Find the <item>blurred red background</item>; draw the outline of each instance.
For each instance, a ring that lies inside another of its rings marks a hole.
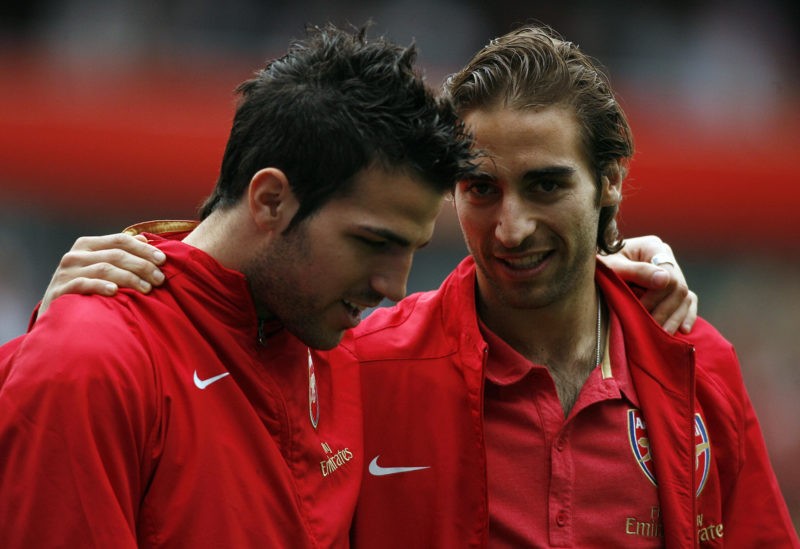
[[[47,208],[90,214],[102,208],[105,213],[162,210],[181,217],[192,216],[195,207],[213,187],[234,108],[234,86],[249,76],[253,67],[207,63],[177,67],[140,63],[119,68],[85,65],[62,67],[45,57],[9,55],[0,60],[0,73],[14,76],[14,86],[0,86],[0,169],[8,192]],[[653,105],[636,96],[627,97],[624,88],[620,94],[633,126],[637,150],[626,185],[621,220],[625,235],[655,232],[682,249],[695,247],[701,238],[703,247],[734,252],[756,247],[761,251],[795,251],[800,230],[800,181],[797,158],[800,104],[788,102],[750,125],[718,121],[711,125],[678,102]]]

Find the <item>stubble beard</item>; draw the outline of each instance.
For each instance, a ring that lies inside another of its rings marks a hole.
[[[303,225],[293,228],[292,233],[280,237],[267,249],[262,249],[248,265],[245,275],[249,283],[255,304],[260,317],[273,316],[291,333],[311,348],[325,350],[334,348],[341,340],[343,332],[326,329],[322,322],[323,309],[316,304],[320,301],[313,289],[302,283],[310,276],[305,272],[310,252]]]

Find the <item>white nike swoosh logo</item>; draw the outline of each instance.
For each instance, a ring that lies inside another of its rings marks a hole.
[[[383,476],[422,470],[430,468],[430,466],[404,467],[382,467],[377,463],[379,456],[378,454],[369,464],[369,472],[374,476]]]
[[[195,369],[194,376],[194,383],[197,388],[202,390],[206,388],[210,385],[229,375],[229,371],[209,378],[201,381]]]

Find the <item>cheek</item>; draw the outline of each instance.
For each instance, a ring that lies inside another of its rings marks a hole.
[[[480,230],[474,222],[467,221],[463,220],[459,220],[459,221],[464,238],[468,243],[472,243],[480,239]]]
[[[481,239],[481,234],[487,230],[490,224],[487,213],[475,210],[468,205],[462,205],[457,208],[457,214],[460,227],[464,236],[468,240]]]
[[[338,243],[321,248],[317,248],[312,260],[306,266],[307,272],[306,279],[310,285],[310,291],[320,295],[332,292],[339,294],[367,277],[367,272],[372,268],[369,259],[362,256],[349,246]]]

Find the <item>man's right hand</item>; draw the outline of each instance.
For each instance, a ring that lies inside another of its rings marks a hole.
[[[147,294],[153,287],[162,284],[165,276],[158,268],[166,259],[165,255],[157,248],[147,243],[142,235],[134,236],[120,233],[110,235],[78,238],[70,249],[62,258],[47,288],[39,309],[39,314],[45,312],[54,299],[62,295],[71,293],[82,294],[98,294],[108,296],[114,295],[120,287],[133,288]]]

